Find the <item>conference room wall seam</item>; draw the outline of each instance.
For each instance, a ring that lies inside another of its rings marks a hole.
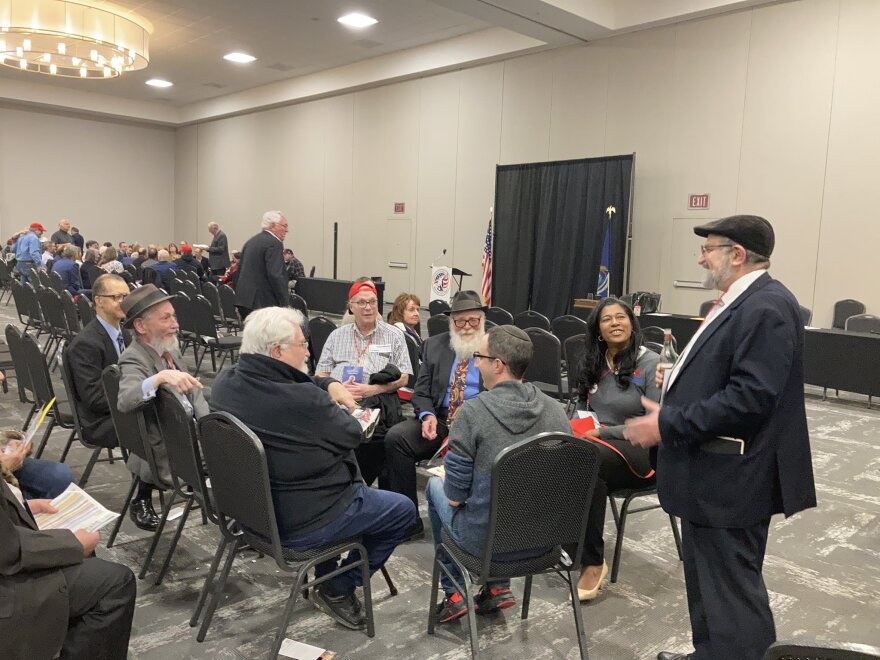
[[[754,10],[749,10],[749,17],[748,42],[745,50],[746,64],[745,82],[742,103],[739,152],[739,158],[735,189],[734,190],[734,200],[738,207],[740,196],[740,187],[742,180],[742,174],[744,147],[744,136],[746,128],[746,110],[749,99],[749,78],[751,66],[750,59],[752,45]],[[738,209],[737,212],[749,212],[751,211]]]

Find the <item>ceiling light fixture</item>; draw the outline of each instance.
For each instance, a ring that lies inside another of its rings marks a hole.
[[[56,76],[95,79],[115,78],[125,72],[146,68],[149,62],[149,36],[154,29],[151,23],[127,9],[101,0],[0,0],[0,65]]]
[[[232,52],[224,56],[225,60],[237,63],[245,64],[250,63],[256,60],[257,58],[251,55],[245,53],[239,52]]]
[[[351,13],[337,19],[338,22],[350,27],[358,28],[362,28],[374,25],[378,22],[376,19],[361,13]]]
[[[152,79],[145,81],[147,85],[160,88],[166,88],[172,86],[173,84],[172,82],[161,79]]]

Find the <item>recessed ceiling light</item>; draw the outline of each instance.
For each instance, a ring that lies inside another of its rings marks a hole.
[[[237,52],[233,52],[224,56],[224,59],[230,61],[237,63],[250,63],[258,59],[253,56],[245,53]]]
[[[169,87],[173,85],[173,83],[165,80],[159,79],[151,79],[147,80],[145,84],[149,85],[154,87],[165,88]]]
[[[350,27],[361,28],[367,27],[375,24],[379,21],[371,17],[360,13],[352,13],[336,19],[341,23]]]

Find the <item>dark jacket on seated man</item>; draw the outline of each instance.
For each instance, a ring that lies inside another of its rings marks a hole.
[[[335,379],[309,376],[277,359],[258,354],[243,354],[236,365],[221,372],[212,388],[211,409],[232,413],[259,436],[265,449],[279,533],[282,539],[298,538],[323,527],[343,514],[353,500],[362,482],[353,450],[363,440],[360,424],[328,396],[326,389]]]

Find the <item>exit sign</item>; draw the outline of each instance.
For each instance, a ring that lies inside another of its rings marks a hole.
[[[395,202],[394,205],[394,213],[396,214],[400,214],[405,213],[405,203],[403,202]]]
[[[688,201],[688,209],[696,209],[701,210],[709,208],[709,194],[690,194]]]

